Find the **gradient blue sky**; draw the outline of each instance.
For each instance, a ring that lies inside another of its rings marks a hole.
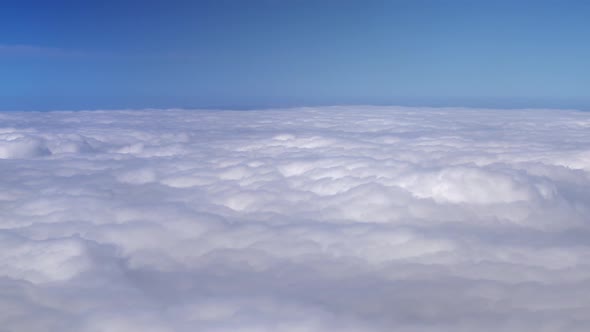
[[[556,107],[590,109],[590,1],[476,1],[447,1],[309,0],[113,1],[22,1],[2,0],[0,14],[0,110],[189,107],[247,108],[304,105],[345,104],[380,104],[501,107]]]

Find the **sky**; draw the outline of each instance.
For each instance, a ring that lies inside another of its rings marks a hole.
[[[311,105],[376,104],[497,107],[509,108],[538,107],[590,109],[590,64],[590,22],[590,2],[581,0],[549,1],[482,1],[278,0],[112,1],[56,1],[4,0],[0,12],[0,110],[23,110],[141,108],[255,108]]]

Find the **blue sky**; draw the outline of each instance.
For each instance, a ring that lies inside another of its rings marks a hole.
[[[3,0],[0,12],[0,110],[191,107],[247,108],[304,105],[347,104],[377,104],[504,107],[556,107],[590,109],[590,7],[590,1],[458,1],[296,0],[120,1],[19,1]]]

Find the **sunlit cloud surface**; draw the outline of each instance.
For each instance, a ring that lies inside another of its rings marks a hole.
[[[311,331],[476,331],[589,331],[590,320],[590,113],[561,110],[499,110],[372,107],[326,107],[285,110],[235,111],[199,111],[179,110],[0,113],[0,330],[12,332],[62,331],[66,332]]]

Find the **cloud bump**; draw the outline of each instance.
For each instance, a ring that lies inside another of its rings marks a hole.
[[[158,332],[183,331],[587,331],[590,326],[590,134],[590,113],[561,110],[498,110],[371,107],[327,107],[287,110],[233,111],[113,111],[25,113],[0,113],[0,325],[4,331]]]

